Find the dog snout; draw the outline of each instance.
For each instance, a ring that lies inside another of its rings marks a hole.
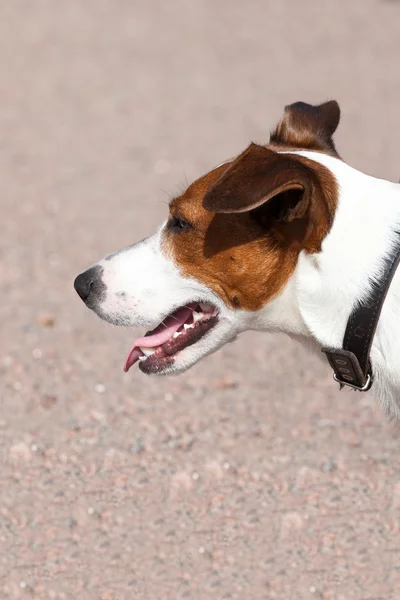
[[[104,269],[98,265],[93,267],[82,273],[77,276],[74,282],[74,287],[80,297],[87,305],[94,304],[100,300],[106,291],[106,287],[101,277]]]

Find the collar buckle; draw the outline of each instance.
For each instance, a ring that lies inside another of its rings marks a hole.
[[[374,281],[371,286],[369,297],[359,301],[353,309],[348,320],[341,349],[327,348],[322,348],[334,372],[334,380],[340,384],[340,389],[347,386],[355,390],[364,392],[369,390],[373,382],[370,353],[374,337],[383,305],[392,280],[400,261],[400,232],[397,232],[398,236],[391,253],[383,259],[382,272],[378,280]]]
[[[361,367],[358,359],[354,353],[348,350],[331,348],[322,348],[322,352],[326,355],[334,374],[333,375],[334,380],[339,384],[341,389],[345,386],[349,387],[355,390],[365,392],[371,388],[373,380],[369,363],[368,363],[366,374]]]
[[[365,385],[361,387],[355,384],[353,384],[338,378],[336,374],[337,373],[333,373],[333,378],[338,384],[339,382],[340,390],[345,386],[350,388],[356,391],[364,392],[368,391],[371,387],[373,382],[371,374],[367,374],[367,377]]]

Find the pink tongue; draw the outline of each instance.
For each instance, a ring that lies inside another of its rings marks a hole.
[[[193,312],[194,306],[190,307],[185,307],[178,310],[172,315],[166,318],[156,329],[142,337],[135,340],[125,364],[124,369],[126,373],[130,368],[143,354],[139,347],[140,346],[146,348],[160,346],[170,339],[171,339],[174,334],[189,318]]]
[[[134,343],[134,347],[142,347],[149,348],[159,346],[171,339],[174,334],[190,317],[193,311],[191,308],[184,307],[178,310],[172,315],[166,318],[156,329],[142,337],[136,339]]]
[[[141,350],[137,347],[133,346],[126,361],[124,368],[124,371],[127,372],[129,371],[130,367],[134,365],[137,361],[143,354]]]

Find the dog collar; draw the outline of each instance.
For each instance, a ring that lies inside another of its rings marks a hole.
[[[392,280],[400,261],[400,236],[399,234],[391,256],[385,259],[384,266],[381,276],[373,281],[369,296],[357,304],[350,316],[347,325],[341,349],[327,348],[322,348],[322,351],[326,356],[333,370],[333,379],[340,384],[340,389],[346,386],[359,391],[367,391],[371,388],[373,381],[373,371],[370,359],[370,351],[383,305]]]

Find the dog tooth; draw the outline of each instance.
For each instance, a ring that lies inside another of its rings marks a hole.
[[[195,323],[200,320],[204,317],[203,313],[193,312],[193,319]]]
[[[146,348],[140,347],[140,349],[146,357],[150,356],[155,352],[157,348]]]
[[[180,336],[182,333],[181,331],[178,331],[174,333],[173,338],[174,339]]]
[[[194,326],[194,324],[186,324],[185,322],[184,326],[184,330],[192,329]]]

